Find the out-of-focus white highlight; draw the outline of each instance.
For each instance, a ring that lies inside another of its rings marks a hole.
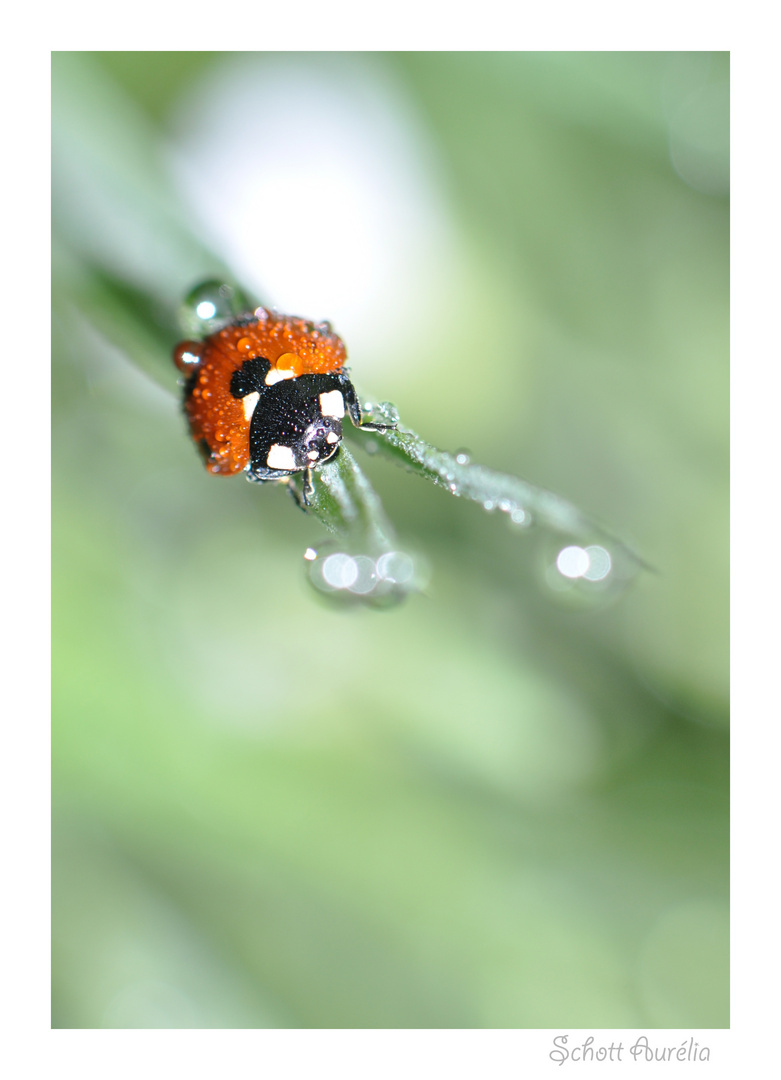
[[[312,549],[308,549],[313,553],[304,555],[310,565],[308,572],[309,580],[316,589],[332,595],[340,594],[342,598],[370,598],[381,602],[401,598],[407,593],[419,590],[426,580],[425,567],[402,550],[385,552],[376,558],[365,554],[350,554],[346,552],[336,552],[322,558]]]
[[[610,573],[612,562],[609,552],[604,548],[598,545],[591,545],[586,548],[572,545],[560,550],[556,560],[556,567],[561,575],[571,579],[584,578],[590,581],[601,581]]]
[[[589,559],[589,564],[588,568],[583,575],[588,581],[599,581],[605,579],[612,569],[612,560],[609,552],[604,548],[598,545],[592,545],[585,549]]]
[[[400,584],[406,584],[412,581],[415,571],[414,561],[405,552],[388,552],[379,557],[376,564],[376,573],[381,579]]]
[[[336,553],[329,556],[324,560],[322,568],[322,576],[326,584],[336,589],[350,589],[358,580],[359,568],[355,558],[345,553]]]
[[[585,549],[577,546],[568,546],[560,551],[557,557],[556,564],[557,568],[562,575],[568,578],[578,578],[584,576],[590,565],[589,556]]]
[[[366,595],[372,592],[375,586],[377,580],[375,563],[373,559],[364,555],[359,555],[355,557],[355,562],[357,571],[355,580],[351,584],[350,588],[351,592],[357,595]]]
[[[200,302],[196,307],[196,313],[199,318],[205,320],[211,319],[215,316],[217,311],[216,306],[213,302],[206,300]]]
[[[235,56],[217,65],[200,85],[190,87],[178,119],[179,149],[174,165],[184,194],[234,270],[265,299],[287,313],[331,320],[353,353],[375,351],[379,335],[404,363],[416,319],[423,319],[432,298],[442,298],[447,268],[458,261],[435,181],[431,150],[419,122],[379,58],[281,55],[261,58],[253,54]],[[387,341],[396,333],[406,348]]]

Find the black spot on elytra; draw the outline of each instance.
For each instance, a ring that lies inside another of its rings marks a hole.
[[[240,399],[253,392],[261,392],[266,389],[265,378],[271,368],[269,360],[263,357],[254,357],[245,361],[240,368],[233,372],[230,383],[230,391],[233,396]]]

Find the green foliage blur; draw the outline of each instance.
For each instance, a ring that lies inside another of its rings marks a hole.
[[[724,1027],[728,1025],[728,204],[725,180],[727,54],[239,54],[54,53],[54,423],[53,1026],[61,1028],[349,1028]],[[435,309],[389,311],[349,355],[356,376],[434,443],[561,493],[625,538],[654,568],[609,604],[574,607],[548,587],[541,560],[552,538],[514,531],[501,519],[364,454],[359,457],[403,540],[426,556],[432,574],[426,592],[387,612],[327,608],[304,582],[301,553],[323,533],[280,489],[207,477],[185,434],[170,357],[179,300],[202,277],[241,275],[181,194],[168,161],[186,103],[240,65],[294,91],[309,79],[381,90],[424,142],[451,249],[418,253],[444,284]],[[417,328],[394,358],[384,351],[389,325],[411,319]]]

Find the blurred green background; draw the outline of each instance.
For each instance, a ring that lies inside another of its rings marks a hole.
[[[699,53],[241,54],[54,53],[53,580],[53,1026],[65,1028],[293,1028],[718,1027],[728,1026],[728,55]],[[631,542],[655,569],[609,603],[574,607],[548,588],[540,559],[549,541],[363,454],[359,456],[404,541],[429,561],[429,589],[389,612],[328,609],[304,582],[301,553],[323,533],[281,490],[206,476],[185,434],[170,357],[179,300],[201,278],[229,273],[290,314],[330,318],[347,343],[359,387],[396,403],[404,420],[432,442],[561,493]]]

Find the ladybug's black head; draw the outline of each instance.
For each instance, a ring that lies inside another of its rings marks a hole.
[[[301,440],[300,447],[302,455],[308,466],[312,467],[331,458],[338,448],[342,435],[342,429],[341,420],[335,417],[321,414],[307,428]]]

